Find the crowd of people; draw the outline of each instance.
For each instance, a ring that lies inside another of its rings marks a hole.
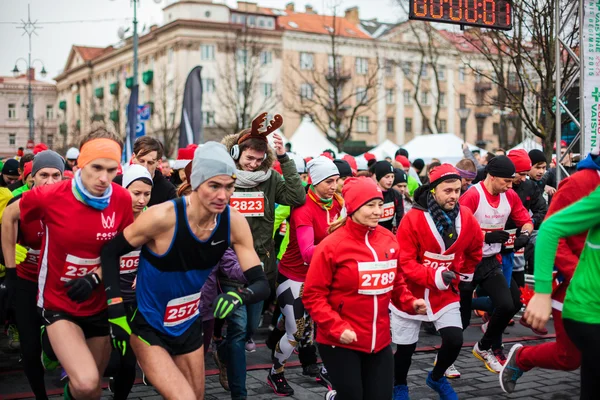
[[[378,160],[367,152],[368,168],[361,171],[352,155],[339,158],[330,149],[307,160],[295,154],[276,131],[284,122],[278,114],[270,121],[264,112],[245,130],[217,141],[180,148],[175,163],[169,163],[160,141],[147,135],[136,139],[128,165],[121,165],[122,144],[117,136],[98,126],[63,156],[39,144],[32,152],[5,160],[0,173],[1,262],[0,317],[6,322],[10,348],[21,352],[24,371],[36,399],[47,399],[44,372],[62,367],[65,399],[100,399],[102,378],[109,377],[109,388],[116,400],[129,397],[139,365],[145,381],[167,399],[204,399],[205,381],[204,358],[210,354],[219,369],[219,381],[234,400],[247,398],[246,353],[256,351],[255,335],[262,320],[270,331],[266,343],[272,354],[272,365],[264,377],[277,396],[295,394],[285,375],[286,361],[297,351],[303,374],[328,388],[325,399],[410,399],[408,376],[422,325],[441,336],[441,344],[425,383],[443,400],[459,398],[449,381],[461,376],[455,364],[474,311],[482,318],[482,335],[471,351],[488,371],[497,375],[504,392],[513,393],[521,376],[535,367],[559,370],[581,369],[581,399],[592,399],[600,389],[600,375],[593,362],[600,355],[599,260],[600,155],[591,153],[575,165],[570,155],[559,162],[573,174],[556,186],[556,163],[539,150],[496,150],[483,156],[463,146],[464,158],[454,165],[434,159],[428,165],[400,148],[393,158]],[[546,324],[551,315],[557,340],[533,346],[514,345],[506,353],[501,336],[524,306],[525,314],[518,322],[539,335],[547,334]],[[525,272],[535,275],[534,295],[525,283]]]

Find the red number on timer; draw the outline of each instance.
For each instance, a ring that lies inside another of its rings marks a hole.
[[[456,21],[460,21],[462,18],[462,0],[446,0],[449,4],[449,16],[451,20]]]
[[[427,15],[428,11],[427,0],[417,0],[412,4],[414,5],[413,9],[414,15],[420,17],[424,17]]]
[[[442,7],[443,0],[430,0],[430,9],[431,17],[436,18],[442,18],[444,14],[443,5]],[[439,12],[434,11],[437,5],[437,11]]]
[[[496,20],[496,5],[494,0],[483,0],[483,22],[488,25],[492,25],[495,24]]]
[[[468,22],[473,23],[477,22],[478,18],[477,7],[477,0],[465,0],[465,20]]]
[[[506,17],[505,21],[507,26],[510,26],[512,22],[510,19],[511,13],[510,15],[511,10],[511,6],[507,1],[506,3]]]

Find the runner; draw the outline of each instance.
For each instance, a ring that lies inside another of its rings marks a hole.
[[[473,180],[477,177],[477,171],[475,165],[473,161],[469,159],[462,159],[456,164],[456,168],[461,176],[461,181],[462,185],[461,190],[461,195],[465,193],[472,185]]]
[[[407,173],[408,177],[407,181],[408,185],[408,191],[410,196],[414,196],[415,190],[420,186],[421,182],[417,180],[418,176],[415,171],[411,167],[409,159],[405,156],[401,155],[396,155],[394,167],[402,169]],[[415,176],[412,175],[411,172],[414,173]]]
[[[383,193],[371,178],[348,178],[343,190],[348,216],[333,224],[330,229],[333,233],[323,240],[316,249],[307,275],[303,295],[303,301],[307,310],[317,325],[317,339],[320,354],[329,372],[334,389],[327,394],[326,399],[388,399],[392,398],[393,374],[393,358],[390,343],[390,322],[388,308],[391,300],[400,309],[408,313],[427,313],[425,301],[414,297],[407,288],[398,265],[399,246],[392,233],[378,224],[383,211]]]
[[[384,205],[383,214],[380,221],[380,225],[394,233],[395,233],[404,214],[403,199],[400,193],[393,189],[392,188],[395,178],[394,168],[393,168],[392,164],[386,161],[377,161],[371,168],[377,184],[383,193],[384,201]]]
[[[1,171],[0,182],[0,187],[9,187],[19,181],[20,175],[18,170],[19,166],[19,162],[14,159],[8,159],[4,164]]]
[[[136,366],[137,360],[131,346],[127,345],[125,355],[114,349],[111,353],[110,361],[107,370],[110,376],[108,388],[113,394],[115,400],[127,399],[136,378]],[[133,164],[124,172],[122,179],[123,187],[127,189],[131,196],[134,221],[145,211],[151,197],[153,181],[149,171],[141,165]],[[120,288],[128,319],[132,318],[136,309],[136,294],[135,290],[137,270],[139,263],[139,249],[122,256],[120,262]]]
[[[66,160],[65,165],[65,170],[73,171],[75,168],[77,159],[79,156],[79,149],[75,148],[76,147],[72,147],[67,150],[65,157]]]
[[[427,377],[426,383],[444,399],[455,399],[459,398],[445,378],[459,378],[460,374],[453,365],[460,351],[463,341],[460,307],[460,298],[457,288],[460,281],[471,282],[476,265],[481,261],[483,235],[477,221],[469,209],[458,205],[462,184],[459,172],[450,164],[444,164],[431,170],[429,178],[430,184],[423,186],[416,191],[417,199],[415,207],[404,218],[397,233],[398,244],[400,248],[399,261],[409,290],[418,297],[423,297],[427,305],[427,315],[411,315],[401,311],[390,305],[391,313],[392,341],[398,345],[395,355],[395,377],[394,400],[408,399],[407,376],[419,336],[419,329],[422,321],[432,321],[442,337],[442,345],[437,355],[433,370]],[[424,233],[422,227],[428,227]]]
[[[275,349],[273,365],[269,373],[267,382],[278,395],[286,396],[293,395],[294,391],[288,383],[284,375],[285,364],[298,344],[302,350],[303,374],[327,381],[328,377],[317,365],[316,348],[313,343],[312,321],[302,305],[302,294],[305,278],[316,246],[326,237],[329,226],[340,217],[343,206],[342,197],[335,193],[339,172],[335,164],[325,156],[319,156],[308,163],[308,171],[312,184],[309,188],[307,201],[303,206],[292,209],[290,227],[290,240],[286,251],[279,264],[279,270],[277,278],[277,302],[285,319],[285,334],[280,340]]]
[[[34,180],[32,175],[33,161],[28,161],[24,166],[23,171],[21,176],[22,178],[23,185],[13,190],[12,192],[13,198],[21,194],[26,191],[30,190],[33,185]]]
[[[524,317],[536,329],[544,326],[549,318],[552,306],[553,269],[560,239],[572,236],[589,230],[580,260],[569,285],[564,302],[563,321],[565,329],[569,337],[581,352],[581,369],[580,400],[596,399],[600,390],[600,370],[597,366],[597,361],[600,356],[600,287],[599,271],[600,265],[600,208],[600,188],[596,188],[592,193],[546,219],[540,229],[535,255],[536,264],[535,275],[535,294],[528,304]]]
[[[394,168],[394,173],[395,177],[392,187],[402,196],[403,200],[403,207],[405,215],[413,207],[414,201],[408,193],[408,187],[407,182],[408,176],[402,169]]]
[[[22,359],[25,373],[36,399],[47,399],[44,380],[44,369],[40,359],[42,351],[40,339],[40,329],[42,321],[37,311],[36,300],[38,292],[38,262],[44,231],[42,222],[38,220],[32,220],[27,223],[19,224],[17,235],[18,244],[9,240],[12,237],[3,235],[2,248],[14,248],[19,262],[15,264],[15,260],[5,260],[7,271],[5,286],[14,286],[14,298],[16,323],[20,338]],[[64,169],[64,161],[61,156],[52,151],[42,151],[35,156],[32,169],[33,183],[36,188],[61,182]],[[9,205],[21,199],[21,193],[9,201]],[[12,208],[4,221],[7,225],[11,217],[9,213],[14,212]]]
[[[247,288],[223,293],[214,301],[216,318],[224,318],[240,306],[262,300],[269,295],[268,285],[253,246],[249,226],[239,212],[230,210],[228,203],[234,187],[236,168],[223,145],[213,142],[208,142],[195,151],[191,176],[192,192],[190,196],[151,207],[121,233],[108,243],[102,251],[102,264],[104,269],[108,302],[108,314],[114,346],[123,354],[127,349],[126,342],[132,332],[130,343],[146,376],[161,395],[168,399],[195,399],[204,397],[204,353],[202,331],[202,319],[199,314],[199,303],[203,284],[228,247],[233,246],[249,284]],[[138,308],[132,320],[130,329],[119,285],[119,257],[141,246],[136,288]]]
[[[348,161],[341,159],[335,159],[333,161],[337,168],[339,172],[339,177],[337,181],[336,193],[341,196],[344,183],[347,178],[352,177],[354,173]]]
[[[16,181],[8,186],[8,188],[11,192],[23,186],[24,184],[22,177],[26,163],[33,161],[34,157],[34,153],[27,153],[22,156],[19,160],[18,169],[18,173],[21,177]]]
[[[15,256],[14,246],[17,236],[16,222],[20,220],[23,226],[35,225],[42,221],[44,228],[39,262],[38,291],[37,305],[54,352],[69,377],[69,381],[65,386],[64,398],[99,399],[101,395],[101,377],[107,364],[110,353],[109,332],[99,255],[102,246],[134,220],[131,210],[131,198],[126,190],[111,182],[116,174],[121,156],[121,147],[112,135],[102,129],[98,129],[83,140],[78,162],[79,168],[74,179],[35,188],[24,193],[21,198],[7,208],[3,220],[2,229],[3,251],[6,259],[13,260]]]
[[[517,380],[526,372],[536,367],[557,370],[576,370],[581,364],[581,354],[565,331],[562,314],[564,298],[586,242],[587,232],[582,233],[560,240],[555,263],[555,284],[559,282],[552,291],[552,318],[554,325],[556,337],[556,341],[545,343],[535,346],[528,346],[514,345],[507,358],[507,363],[500,375],[500,384],[504,391],[510,393],[514,391]],[[600,157],[596,151],[588,156],[578,164],[578,172],[573,175],[562,180],[546,215],[550,215],[565,208],[587,196],[600,185]]]
[[[520,230],[520,234],[515,240],[514,246],[517,250],[525,246],[529,240],[533,227],[529,214],[522,204],[517,194],[511,189],[515,175],[515,166],[507,156],[495,156],[486,167],[487,175],[485,180],[469,189],[460,199],[460,205],[471,210],[485,233],[483,245],[483,259],[476,268],[473,281],[483,289],[491,299],[494,307],[487,329],[482,338],[473,348],[473,355],[483,361],[489,371],[499,373],[505,361],[505,357],[501,345],[503,332],[510,320],[521,308],[519,287],[512,278],[510,288],[502,272],[499,254],[502,246],[511,236],[504,229],[509,216]],[[463,329],[467,328],[470,319],[472,291],[464,291],[461,295],[461,309]]]

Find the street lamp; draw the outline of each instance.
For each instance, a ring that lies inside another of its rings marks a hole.
[[[20,71],[17,64],[21,61],[25,62],[26,67],[26,71],[28,83],[28,102],[27,106],[28,110],[29,134],[29,140],[34,142],[34,105],[32,91],[32,80],[34,77],[30,70],[37,61],[42,65],[41,76],[46,77],[47,73],[43,61],[38,59],[31,61],[31,52],[29,52],[28,59],[20,58],[16,60],[15,65],[12,71],[14,77],[18,77]]]
[[[457,110],[461,121],[460,127],[461,133],[463,136],[463,142],[467,143],[466,142],[466,122],[469,117],[472,109],[464,107],[466,108],[460,108]]]

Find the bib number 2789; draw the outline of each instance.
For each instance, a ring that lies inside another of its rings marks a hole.
[[[386,293],[392,290],[396,276],[397,266],[396,260],[390,260],[392,261],[378,262],[358,262],[359,281],[358,294],[375,295]]]

